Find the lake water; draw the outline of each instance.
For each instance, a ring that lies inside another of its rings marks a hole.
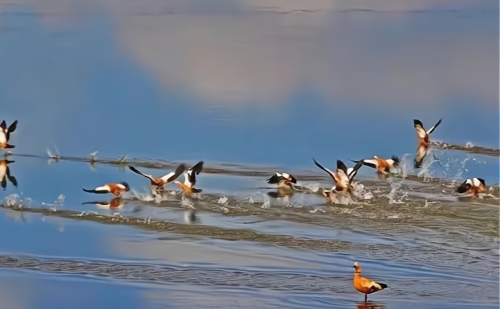
[[[13,148],[8,169],[19,185],[8,184],[0,196],[0,303],[7,308],[211,308],[397,308],[422,309],[499,308],[499,132],[498,63],[498,2],[476,0],[368,1],[190,0],[178,1],[26,0],[16,3],[0,0],[0,116],[9,124],[17,118],[19,126],[11,136]],[[348,204],[327,205],[318,188],[331,188],[331,178],[313,164],[312,158],[334,170],[337,158],[345,162],[373,156],[401,156],[404,176],[379,179],[373,169],[362,166],[354,182],[359,194]],[[201,160],[206,163],[196,185],[204,191],[197,197],[184,197],[173,183],[161,202],[149,194],[149,181],[129,171],[127,164],[160,177],[182,162],[190,166]],[[422,169],[412,168],[417,142],[412,119],[420,119],[428,129],[442,117],[442,122],[430,137],[441,145],[433,147]],[[366,277],[388,284],[389,289],[370,295],[368,304],[352,287],[353,261],[360,261]],[[265,182],[275,172],[291,172],[305,190],[285,199],[267,195],[275,190]],[[132,189],[115,208],[100,205],[112,201],[111,195],[94,195],[81,191],[108,183],[126,181]],[[460,199],[452,193],[458,184],[471,176],[485,179],[489,195],[482,199]],[[49,160],[47,151],[61,154],[61,160]],[[89,164],[90,154],[97,151],[97,163]]]

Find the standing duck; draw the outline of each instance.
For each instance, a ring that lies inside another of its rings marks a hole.
[[[362,277],[361,274],[361,267],[359,263],[360,262],[355,262],[354,264],[355,274],[354,272],[353,284],[354,288],[359,292],[365,294],[365,303],[367,300],[367,295],[370,294],[380,291],[387,288],[388,287],[386,284],[373,281],[367,278]]]

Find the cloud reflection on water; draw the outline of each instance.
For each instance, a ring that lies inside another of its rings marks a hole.
[[[498,109],[498,71],[490,63],[497,63],[498,36],[496,4],[491,1],[400,1],[396,7],[389,1],[365,2],[321,1],[300,2],[296,1],[219,0],[207,1],[164,1],[72,0],[64,4],[59,0],[24,0],[21,6],[5,6],[6,0],[0,0],[4,13],[0,18],[0,99],[3,115],[7,119],[21,118],[19,128],[13,136],[17,152],[40,153],[56,144],[64,155],[82,154],[97,150],[104,155],[164,155],[167,147],[171,156],[202,156],[208,160],[275,163],[286,160],[275,154],[278,146],[290,154],[298,142],[308,153],[299,153],[283,164],[296,165],[312,153],[331,152],[335,145],[326,147],[321,141],[330,138],[341,144],[352,144],[345,156],[386,155],[414,152],[411,119],[416,116],[426,123],[444,116],[443,125],[435,138],[445,137],[452,142],[472,142],[490,146],[498,142],[498,118],[490,111]],[[402,141],[396,150],[383,136],[355,140],[340,131],[353,125],[352,119],[356,119],[356,136],[370,131],[376,123],[382,133],[391,130],[392,138]],[[392,12],[339,12],[350,7]],[[275,13],[300,9],[320,11],[288,14]],[[187,142],[185,136],[197,136],[197,143]],[[463,130],[465,120],[472,129]],[[267,149],[263,155],[254,149]]]

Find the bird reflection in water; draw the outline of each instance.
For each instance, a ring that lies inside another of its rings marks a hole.
[[[63,223],[65,221],[53,216],[48,216],[44,215],[40,218],[43,222],[47,222],[51,224],[56,227],[58,231],[62,233],[65,231],[65,227]]]
[[[4,158],[0,160],[0,175],[1,179],[0,183],[3,190],[5,190],[7,186],[7,180],[15,187],[17,188],[18,184],[17,179],[13,176],[11,175],[10,171],[9,164],[13,163],[16,161],[11,161]]]
[[[199,222],[198,218],[196,215],[196,210],[194,209],[189,209],[184,212],[184,220],[186,224],[194,224]]]
[[[294,194],[294,191],[284,188],[279,188],[275,191],[273,191],[267,192],[267,195],[271,198],[276,199],[284,203],[289,203],[291,198]]]
[[[385,309],[385,307],[383,304],[379,304],[372,302],[362,302],[364,303],[360,303],[354,308],[357,309]]]
[[[25,223],[28,223],[28,221],[25,216],[25,212],[23,211],[12,210],[7,208],[4,208],[5,211],[4,212],[5,216],[10,220],[16,222],[21,221]]]
[[[96,207],[103,209],[119,209],[123,207],[124,203],[123,199],[120,197],[116,197],[108,201],[94,201],[81,203],[84,205],[87,204],[91,204],[96,205]]]

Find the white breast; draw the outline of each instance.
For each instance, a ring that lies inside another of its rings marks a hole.
[[[5,164],[1,164],[0,167],[0,180],[3,179],[4,176],[5,178],[7,166]]]

